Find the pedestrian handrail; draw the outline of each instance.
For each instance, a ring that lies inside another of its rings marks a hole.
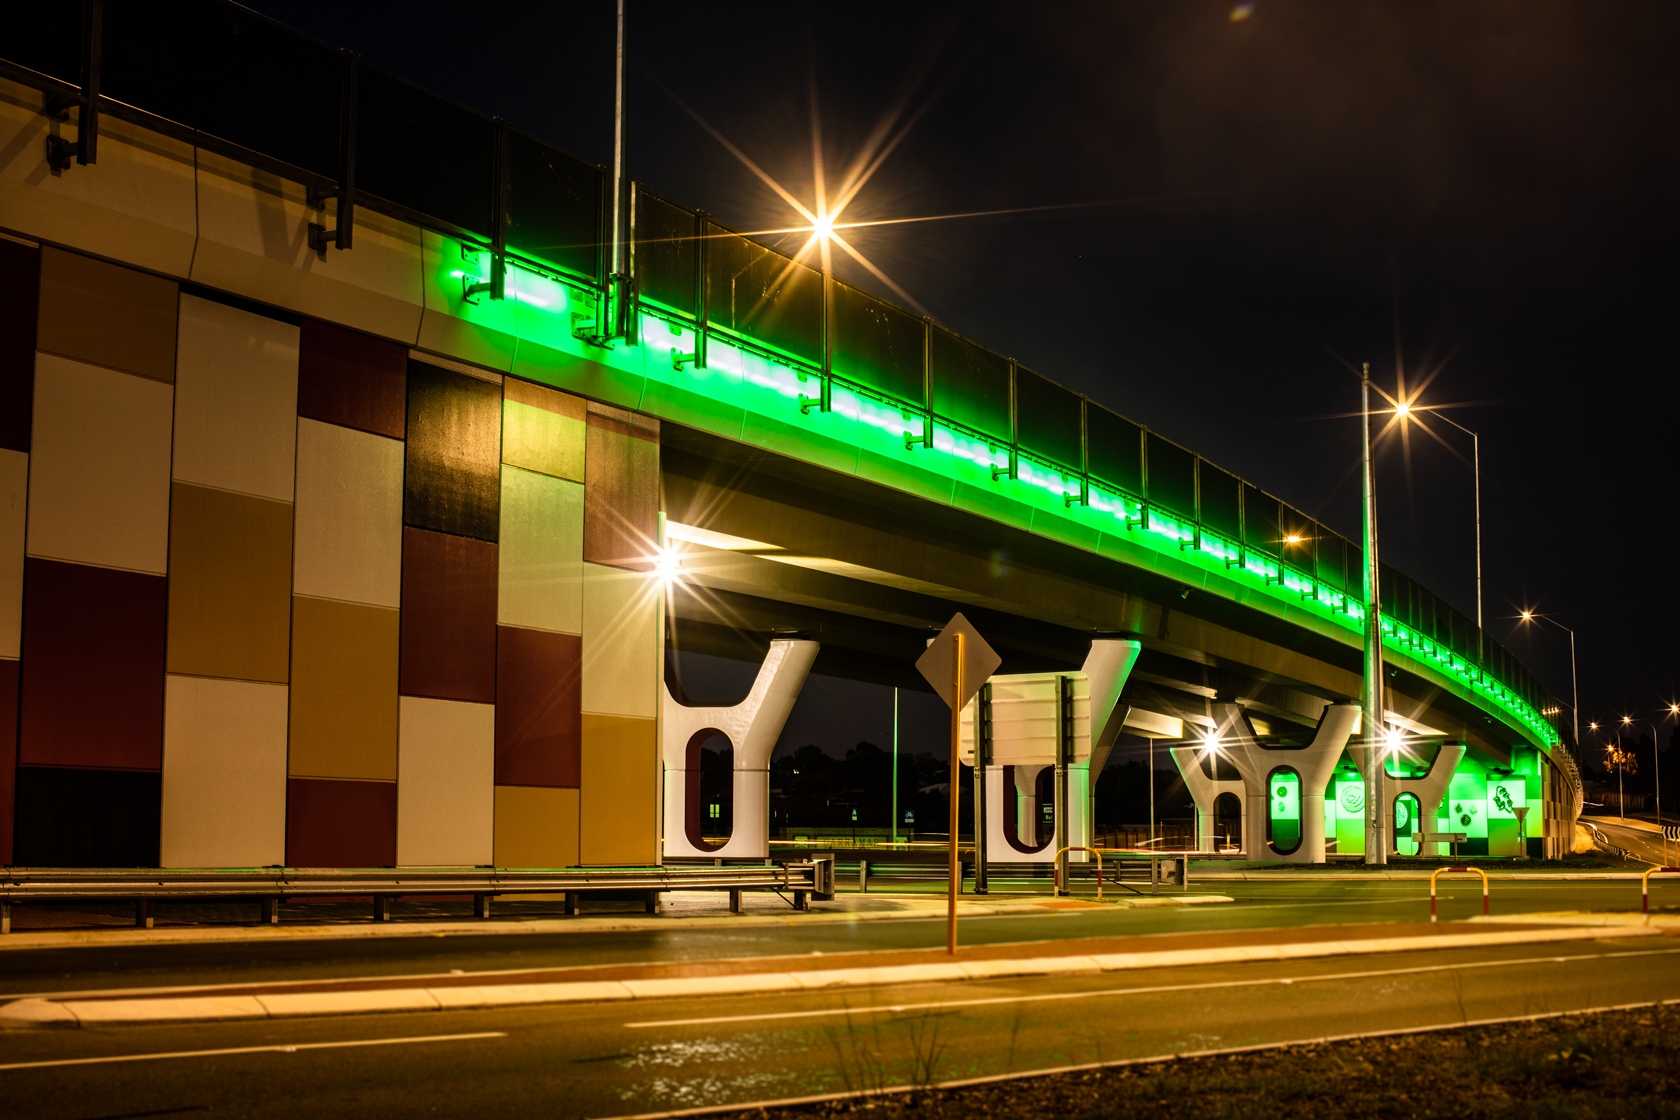
[[[278,902],[295,897],[373,897],[375,921],[388,917],[387,899],[403,896],[472,895],[477,917],[488,917],[490,900],[499,894],[564,894],[568,914],[575,913],[577,897],[586,893],[609,891],[645,893],[651,910],[659,893],[676,890],[728,890],[732,909],[738,908],[741,890],[792,892],[794,909],[807,910],[810,897],[831,897],[834,890],[833,860],[819,858],[765,866],[602,868],[574,869],[432,868],[73,869],[0,867],[0,933],[10,932],[11,905],[24,901],[134,901],[139,926],[151,926],[152,904],[159,900],[237,899],[261,902],[263,923],[278,924]]]
[[[1642,876],[1642,910],[1645,925],[1649,925],[1650,914],[1649,905],[1649,888],[1650,878],[1654,875],[1680,875],[1680,867],[1654,866],[1647,869]]]
[[[1095,856],[1097,861],[1097,882],[1098,886],[1097,899],[1101,901],[1103,888],[1102,853],[1094,848],[1076,845],[1060,848],[1056,854],[1053,869],[1055,894],[1059,895],[1068,888],[1063,879],[1065,872],[1065,866],[1062,861],[1062,856],[1071,851],[1084,851]]]
[[[1483,913],[1485,918],[1490,915],[1489,882],[1486,872],[1479,868],[1471,867],[1440,867],[1432,871],[1430,879],[1430,923],[1437,923],[1437,880],[1441,874],[1475,873],[1481,877],[1482,887]]]

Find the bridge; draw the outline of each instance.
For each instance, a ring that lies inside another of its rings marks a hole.
[[[931,633],[962,609],[1003,656],[1006,677],[1076,676],[1102,642],[1136,647],[1116,702],[1124,731],[1172,743],[1208,829],[1215,797],[1238,794],[1249,854],[1322,860],[1327,835],[1361,850],[1360,729],[1341,712],[1360,695],[1364,613],[1359,545],[1249,482],[1031,368],[764,246],[639,184],[625,185],[620,230],[606,172],[243,9],[204,0],[165,20],[118,3],[37,5],[0,65],[0,270],[11,296],[5,335],[6,569],[0,663],[12,677],[4,863],[126,866],[637,865],[713,850],[680,839],[693,811],[685,752],[698,731],[663,681],[666,646],[765,662],[759,746],[809,671],[920,688],[912,665]],[[1472,852],[1557,855],[1569,849],[1576,792],[1555,701],[1502,646],[1428,589],[1384,566],[1381,590],[1387,721],[1405,745],[1388,763],[1416,832],[1467,832]],[[750,738],[759,707],[727,715]]]

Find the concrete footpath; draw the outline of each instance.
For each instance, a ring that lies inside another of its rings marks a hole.
[[[1145,969],[1566,942],[1615,937],[1662,936],[1663,927],[1601,922],[1588,915],[1560,915],[1518,922],[1396,923],[1103,938],[977,946],[952,957],[939,950],[890,951],[471,973],[161,989],[138,992],[62,993],[17,999],[0,1006],[0,1028],[107,1026],[145,1023],[269,1019],[390,1012],[442,1011],[530,1005],[724,996],[1131,971]]]

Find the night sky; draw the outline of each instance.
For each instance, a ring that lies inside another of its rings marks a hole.
[[[1357,538],[1358,383],[1349,370],[1365,360],[1390,393],[1402,386],[1481,435],[1487,626],[1568,702],[1568,635],[1516,626],[1519,608],[1542,610],[1578,631],[1582,722],[1661,712],[1680,687],[1675,586],[1679,408],[1680,5],[1660,2],[1391,2],[1141,0],[1095,4],[703,4],[630,0],[627,172],[658,192],[744,230],[791,225],[793,213],[677,104],[680,99],[808,204],[812,201],[811,89],[816,88],[830,179],[838,178],[883,117],[914,124],[841,220],[904,218],[1041,207],[1060,209],[855,229],[846,237],[936,320],[1124,413]],[[598,164],[611,160],[613,0],[544,5],[256,1],[256,8]],[[1475,617],[1471,441],[1440,420],[1382,447],[1378,485],[1383,557]],[[817,741],[830,750],[890,736],[890,691],[814,680],[783,743]],[[931,696],[914,698],[910,737],[938,736],[941,710]],[[842,253],[839,278],[903,302]],[[695,683],[724,687],[728,666],[694,666]]]

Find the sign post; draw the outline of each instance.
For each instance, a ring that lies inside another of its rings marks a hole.
[[[962,614],[957,613],[917,660],[917,668],[937,693],[951,708],[949,771],[949,820],[947,948],[954,956],[957,946],[957,901],[961,883],[959,849],[960,747],[962,710],[1001,663],[1001,659]],[[982,759],[977,755],[976,765],[983,765]]]

